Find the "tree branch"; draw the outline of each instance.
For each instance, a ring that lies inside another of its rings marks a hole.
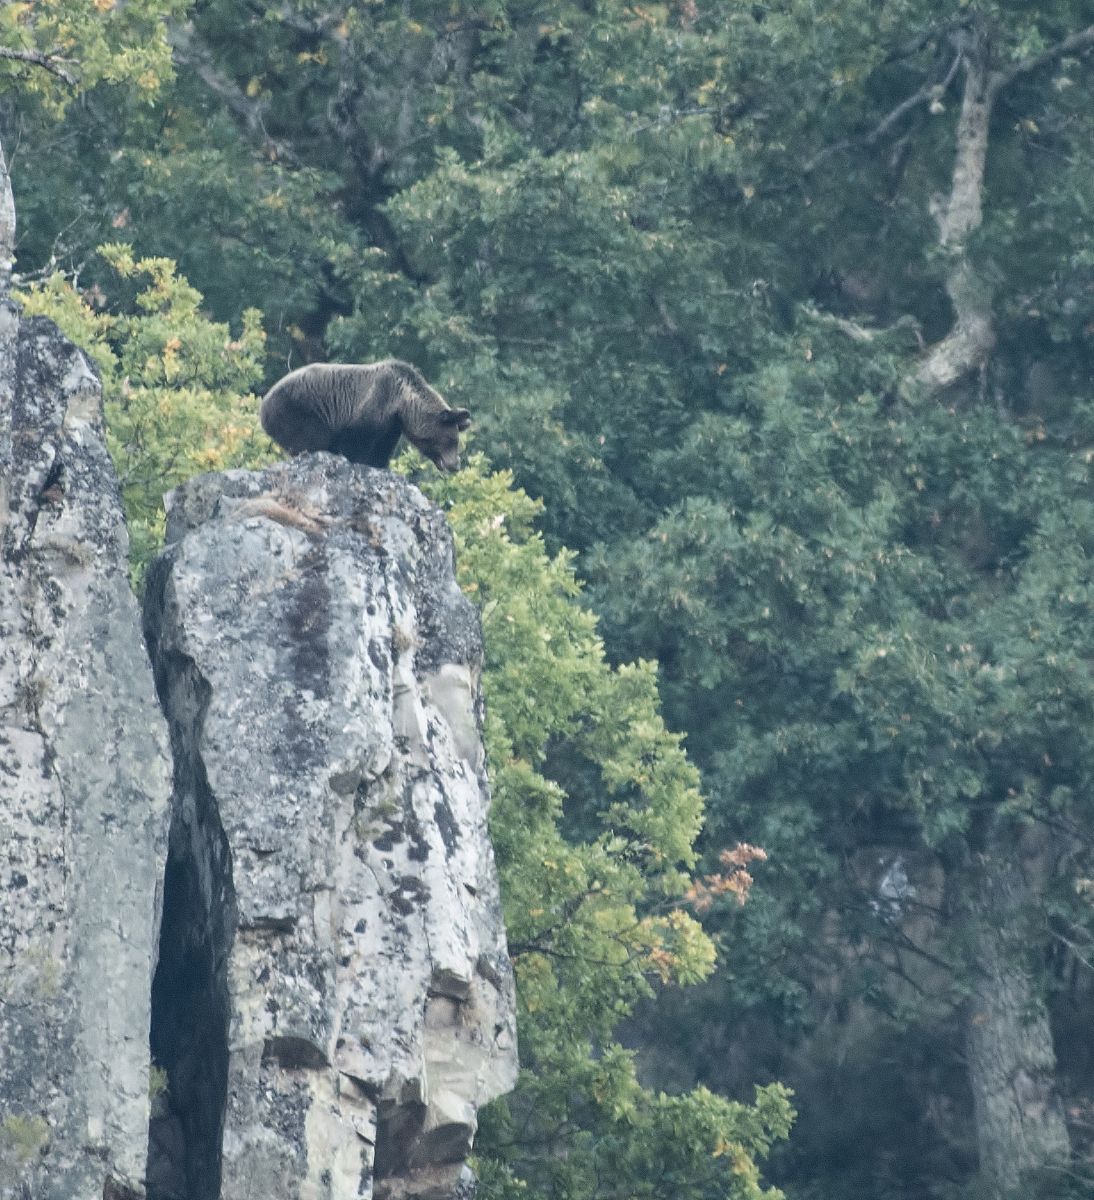
[[[1072,52],[1082,50],[1094,46],[1094,24],[1062,40],[1040,54],[1022,61],[1006,71],[995,72],[992,77],[991,85],[996,92],[1000,91],[1021,75],[1029,74],[1043,66]]]
[[[962,60],[959,53],[954,59],[941,82],[927,83],[902,101],[884,117],[869,133],[857,138],[847,139],[824,148],[805,164],[802,171],[808,175],[824,160],[834,154],[857,145],[875,146],[896,123],[908,112],[920,105],[937,99],[944,94],[956,75]]]
[[[336,30],[345,18],[345,11],[342,5],[323,15],[312,18],[300,15],[287,3],[283,3],[274,12],[275,19],[286,27],[309,38],[320,39],[326,36],[329,31]],[[269,5],[258,0],[248,0],[247,8],[259,18],[265,19],[270,13]]]
[[[989,49],[986,29],[970,29],[970,44],[962,46],[959,58],[965,70],[965,83],[958,122],[950,193],[938,207],[939,245],[952,264],[945,286],[956,316],[951,331],[929,351],[905,386],[905,395],[938,393],[982,365],[995,344],[991,288],[976,272],[966,253],[966,240],[982,223],[983,188],[990,122],[995,101],[1002,90],[1020,76],[1027,75],[1068,53],[1094,46],[1094,24],[1067,37],[1045,51],[1004,70],[988,72]]]
[[[269,135],[264,126],[262,101],[249,98],[232,80],[225,77],[215,66],[211,52],[197,39],[191,24],[173,25],[168,33],[176,61],[192,70],[211,92],[218,97],[240,122],[249,136],[258,143],[264,153],[272,159],[299,165],[299,160],[292,148]]]
[[[956,55],[941,82],[924,85],[913,95],[894,108],[875,128],[864,140],[867,145],[875,145],[905,113],[920,104],[937,100],[946,92],[957,73],[962,61],[961,55]]]
[[[77,83],[76,78],[63,67],[74,64],[75,60],[61,57],[58,51],[41,52],[0,46],[0,59],[20,62],[39,67],[55,75],[68,85],[74,88]]]

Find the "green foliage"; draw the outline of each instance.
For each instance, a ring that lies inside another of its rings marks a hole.
[[[0,46],[15,53],[13,57],[0,57],[0,86],[17,84],[23,94],[40,98],[51,115],[61,115],[77,89],[86,90],[100,83],[131,85],[147,104],[171,72],[171,52],[166,33],[166,21],[179,17],[188,6],[181,0],[19,0],[0,6]]]
[[[533,1185],[541,1195],[592,1196],[603,1171],[640,1195],[656,1161],[659,1177],[685,1197],[778,1195],[759,1188],[757,1161],[788,1129],[792,1114],[785,1091],[776,1086],[760,1090],[752,1107],[702,1091],[678,1098],[655,1094],[639,1085],[631,1055],[612,1041],[619,1023],[659,984],[698,982],[714,968],[714,945],[683,907],[703,811],[696,772],[659,715],[655,667],[648,661],[614,669],[606,662],[593,615],[577,602],[580,590],[567,552],[549,556],[532,524],[541,507],[513,486],[510,474],[488,472],[480,455],[456,477],[430,477],[428,490],[448,508],[458,543],[461,583],[482,608],[487,655],[483,681],[488,713],[486,734],[495,800],[492,822],[520,996],[521,1086],[485,1123],[479,1150],[498,1197]],[[260,463],[263,443],[255,428],[256,400],[245,391],[258,374],[263,340],[257,312],[246,312],[240,337],[200,314],[201,296],[177,275],[170,260],[134,260],[127,246],[111,246],[100,252],[117,277],[112,293],[80,294],[58,274],[22,296],[27,311],[49,315],[90,353],[103,378],[109,445],[119,469],[138,574],[162,539],[161,492],[197,471]],[[518,1110],[523,1132],[515,1140],[511,1123]]]
[[[166,1069],[154,1064],[150,1067],[148,1091],[150,1102],[168,1093],[169,1079]]]
[[[269,444],[257,426],[257,401],[248,391],[261,377],[264,340],[258,310],[246,310],[238,338],[226,325],[210,321],[201,311],[201,295],[175,273],[174,264],[166,259],[134,260],[125,246],[103,246],[100,254],[115,278],[110,292],[79,293],[59,273],[19,295],[28,314],[45,314],[90,355],[102,379],[109,448],[119,474],[130,533],[132,570],[137,581],[163,540],[163,494],[197,472],[258,463]]]
[[[522,1074],[518,1090],[486,1113],[477,1146],[489,1195],[591,1196],[775,1197],[760,1187],[756,1160],[788,1132],[792,1115],[784,1088],[760,1088],[753,1108],[701,1089],[680,1097],[653,1093],[639,1084],[632,1054],[611,1041],[617,1026],[651,990],[650,982],[697,983],[713,969],[713,945],[681,905],[701,816],[697,774],[658,714],[656,675],[651,663],[612,668],[606,662],[593,615],[580,605],[570,554],[548,555],[531,522],[541,507],[513,486],[508,472],[489,473],[479,455],[458,476],[426,483],[429,493],[445,503],[455,532],[461,584],[481,607],[487,654],[483,682],[487,705],[486,736],[494,797],[491,828],[501,874],[508,938],[517,973]]]

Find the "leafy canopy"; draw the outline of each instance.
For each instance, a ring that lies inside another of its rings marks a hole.
[[[269,444],[258,427],[256,398],[248,391],[261,380],[264,343],[260,314],[252,308],[244,313],[239,335],[202,314],[200,294],[176,273],[174,263],[165,259],[134,259],[127,246],[102,246],[100,253],[114,280],[109,289],[80,293],[59,272],[18,295],[27,313],[48,315],[90,355],[102,379],[108,446],[119,474],[129,529],[134,577],[139,578],[164,538],[163,494],[197,472],[258,464]]]
[[[167,36],[167,21],[181,17],[188,7],[184,0],[17,0],[0,6],[0,91],[15,85],[24,97],[32,96],[41,101],[49,114],[60,116],[77,91],[85,91],[101,83],[130,86],[148,103],[172,72],[171,50]]]

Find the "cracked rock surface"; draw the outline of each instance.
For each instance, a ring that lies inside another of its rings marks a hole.
[[[127,541],[115,474],[103,438],[100,386],[85,356],[43,318],[23,320],[16,305],[0,300],[0,1199],[87,1200],[134,1195],[143,1181],[149,1105],[149,998],[158,934],[161,871],[168,831],[170,783],[166,735],[140,633],[139,613],[127,579]]]
[[[167,1076],[149,1137],[149,1195],[158,1200],[243,1200],[453,1196],[466,1190],[466,1166],[480,1105],[511,1087],[517,1074],[513,989],[486,821],[489,800],[480,732],[481,639],[477,615],[455,584],[450,534],[441,513],[400,477],[317,453],[258,472],[230,472],[193,479],[169,499],[169,545],[149,573],[144,624],[175,756],[175,794],[166,877],[164,930],[153,997],[152,1049]]]

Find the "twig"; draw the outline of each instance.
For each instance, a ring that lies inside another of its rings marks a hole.
[[[1056,930],[1049,930],[1050,936],[1065,946],[1072,953],[1076,960],[1089,970],[1094,971],[1094,963],[1074,941],[1062,933]]]
[[[962,62],[962,57],[959,53],[954,58],[946,74],[940,83],[924,84],[913,96],[909,97],[888,114],[865,139],[867,145],[875,145],[901,116],[915,106],[926,101],[936,99],[945,93],[953,80]]]
[[[189,67],[243,124],[247,132],[255,139],[270,158],[299,165],[299,158],[290,146],[270,136],[264,126],[262,115],[262,102],[249,99],[234,82],[222,75],[213,62],[212,53],[196,38],[191,24],[173,25],[168,34],[176,59],[182,64]]]

